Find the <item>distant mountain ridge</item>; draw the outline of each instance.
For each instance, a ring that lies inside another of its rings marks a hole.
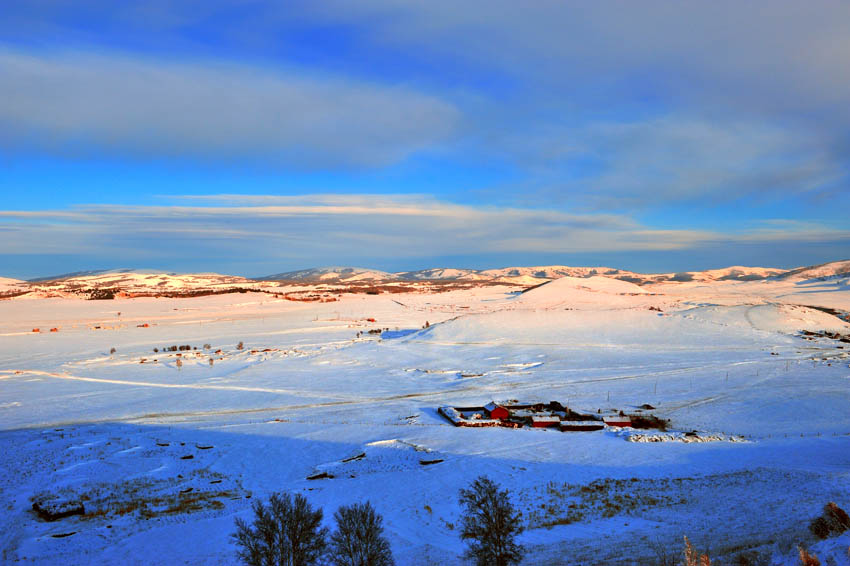
[[[559,265],[519,267],[480,270],[452,268],[437,268],[393,273],[360,267],[341,266],[304,269],[255,278],[213,273],[181,274],[151,270],[121,269],[86,271],[25,281],[0,278],[0,292],[12,296],[27,292],[49,296],[79,295],[94,290],[125,293],[131,296],[181,294],[186,295],[244,290],[273,291],[283,285],[361,285],[381,284],[398,285],[420,282],[498,283],[529,287],[564,277],[575,278],[604,277],[638,285],[666,283],[684,283],[739,282],[770,280],[801,281],[850,277],[850,259],[817,265],[787,269],[739,266],[700,271],[645,274],[608,267],[576,267]]]
[[[286,272],[255,278],[258,281],[292,281],[315,282],[346,281],[361,280],[389,280],[399,278],[394,274],[382,271],[356,267],[327,267],[311,268]]]

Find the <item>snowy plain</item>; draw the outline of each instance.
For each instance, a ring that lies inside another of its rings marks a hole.
[[[438,293],[342,294],[336,302],[296,302],[265,293],[239,293],[193,298],[140,298],[100,301],[65,298],[18,298],[0,301],[0,501],[3,509],[0,562],[25,564],[234,564],[231,535],[237,515],[249,519],[251,501],[281,490],[301,492],[324,511],[328,525],[337,506],[369,499],[382,515],[398,565],[461,564],[457,491],[483,473],[510,490],[528,528],[520,538],[529,550],[527,564],[654,564],[661,548],[678,554],[685,535],[720,564],[732,564],[741,554],[758,553],[774,564],[792,563],[798,543],[811,548],[825,563],[848,564],[848,535],[818,544],[806,528],[828,500],[850,509],[850,344],[822,336],[805,340],[800,331],[850,332],[849,323],[819,308],[850,311],[848,278],[667,282],[642,286],[599,276],[562,278],[520,294],[522,287],[498,285]],[[624,430],[566,433],[540,429],[456,428],[436,412],[443,405],[468,406],[513,399],[532,402],[556,400],[580,411],[631,410],[648,403],[679,432],[696,431],[720,440],[707,442],[630,442]],[[44,523],[30,509],[40,496],[83,499],[87,514]],[[186,344],[198,349],[163,353],[163,347]],[[307,480],[325,471],[334,478]]]

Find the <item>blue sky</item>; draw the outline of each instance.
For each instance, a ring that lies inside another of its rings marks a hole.
[[[592,2],[400,2],[389,0],[267,3],[218,0],[131,3],[35,0],[4,5],[0,30],[0,275],[25,278],[85,269],[131,267],[260,275],[319,265],[362,265],[393,271],[442,266],[479,268],[544,264],[605,265],[639,271],[683,271],[739,264],[790,267],[850,257],[850,8],[846,2]]]

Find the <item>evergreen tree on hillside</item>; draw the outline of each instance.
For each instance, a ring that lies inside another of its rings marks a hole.
[[[522,532],[520,513],[515,510],[509,498],[509,491],[499,489],[498,485],[486,477],[481,476],[472,483],[469,489],[461,489],[459,501],[465,511],[461,521],[461,538],[470,542],[465,557],[475,560],[476,566],[510,566],[521,562],[525,549],[515,542],[516,536]]]

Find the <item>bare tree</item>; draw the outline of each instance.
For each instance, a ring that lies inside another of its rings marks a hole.
[[[459,502],[465,508],[461,523],[461,538],[470,542],[464,557],[474,559],[477,566],[509,566],[521,562],[525,549],[515,542],[516,536],[522,532],[520,513],[515,510],[509,498],[509,491],[499,489],[498,485],[484,476],[479,476],[468,489],[461,489]]]
[[[275,493],[271,495],[268,505],[256,500],[253,505],[254,519],[251,524],[239,518],[235,519],[237,530],[232,536],[239,547],[238,556],[247,566],[311,566],[317,564],[326,547],[327,528],[321,527],[323,514],[321,509],[314,510],[305,497],[299,493],[295,495]]]
[[[335,566],[393,566],[394,562],[388,541],[383,537],[382,517],[376,513],[370,502],[340,507],[335,514],[337,529],[331,536],[331,544],[330,561]]]

